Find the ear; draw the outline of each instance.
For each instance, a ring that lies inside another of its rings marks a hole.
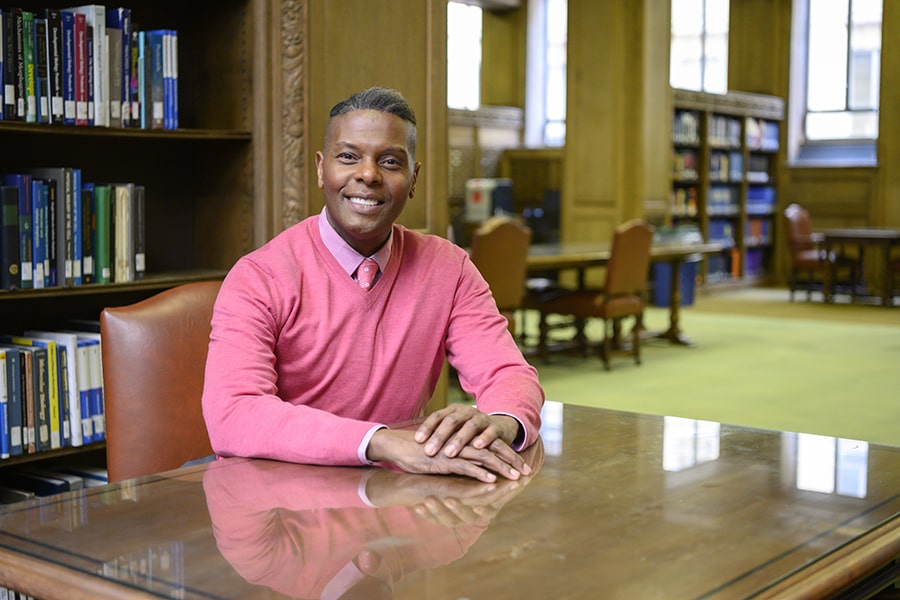
[[[317,151],[315,157],[316,168],[317,174],[317,185],[319,189],[323,189],[324,185],[323,166],[324,160],[324,156],[322,151]]]
[[[410,188],[409,197],[411,199],[415,196],[415,189],[417,178],[421,164],[417,162],[414,167],[412,178],[412,183]]]

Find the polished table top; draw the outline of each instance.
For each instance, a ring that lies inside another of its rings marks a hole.
[[[300,466],[259,460],[234,459],[5,507],[0,512],[0,581],[27,585],[36,597],[78,598],[72,586],[90,590],[90,597],[141,596],[140,589],[163,597],[192,598],[468,598],[742,598],[754,594],[793,597],[805,586],[814,598],[900,553],[900,449],[861,442],[547,403],[542,440],[529,453],[539,471],[525,481],[490,485],[453,477],[410,475],[386,469]]]
[[[549,244],[534,244],[529,247],[527,265],[529,270],[553,270],[571,268],[581,268],[606,264],[610,257],[610,244],[606,242],[565,242]],[[651,249],[651,260],[669,260],[697,255],[714,253],[722,250],[724,245],[716,243],[678,244],[670,243],[654,243]]]

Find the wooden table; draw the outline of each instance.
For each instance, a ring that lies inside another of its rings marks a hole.
[[[865,246],[873,246],[882,250],[881,299],[882,306],[890,306],[893,294],[890,283],[892,279],[891,274],[891,259],[892,249],[896,246],[900,246],[900,230],[885,228],[865,228],[842,228],[826,229],[821,231],[823,248],[829,254],[837,248],[852,245],[858,248],[859,267],[860,277],[863,273]],[[831,289],[835,277],[834,268],[827,273],[829,279],[824,285],[825,302],[829,302],[831,298]]]
[[[531,246],[528,258],[527,267],[530,273],[557,272],[570,269],[576,270],[578,274],[578,286],[584,287],[586,269],[605,265],[609,260],[611,253],[609,243],[579,243],[537,244]],[[680,277],[681,267],[685,262],[698,259],[702,255],[720,252],[724,247],[717,243],[704,243],[700,244],[654,244],[651,249],[651,262],[668,262],[671,268],[669,302],[669,328],[662,332],[654,333],[649,336],[666,339],[675,344],[693,345],[694,341],[683,333],[679,325],[681,300]]]
[[[233,459],[5,507],[0,510],[0,582],[43,599],[178,597],[183,599],[335,597],[349,585],[371,586],[357,597],[406,599],[507,598],[595,599],[600,598],[822,598],[839,589],[872,583],[875,588],[897,578],[900,552],[900,448],[850,441],[549,403],[545,407],[542,440],[528,452],[538,472],[524,481],[490,485],[456,477],[409,475],[379,468],[315,467],[256,460]]]

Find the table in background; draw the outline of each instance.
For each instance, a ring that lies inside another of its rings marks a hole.
[[[890,306],[893,293],[890,284],[892,280],[891,273],[891,253],[894,246],[900,246],[900,230],[895,229],[862,227],[864,228],[841,228],[825,229],[820,232],[822,236],[822,244],[825,250],[829,254],[838,246],[855,245],[858,249],[860,278],[864,275],[864,251],[866,246],[874,246],[882,251],[881,300],[882,306]],[[832,269],[828,274],[829,279],[824,287],[825,301],[829,302],[831,298],[831,288],[835,278],[835,274]]]
[[[609,243],[575,242],[577,243],[535,244],[530,247],[527,266],[530,273],[558,272],[570,269],[576,270],[579,288],[585,286],[585,269],[606,265],[609,260],[611,252]],[[694,260],[703,255],[720,252],[724,247],[717,243],[703,243],[701,244],[654,244],[651,248],[651,262],[665,262],[670,265],[669,326],[667,330],[648,336],[666,339],[676,344],[693,345],[693,341],[681,331],[679,322],[681,300],[680,279],[681,266],[686,262]]]
[[[392,598],[662,598],[827,597],[835,590],[871,583],[872,589],[897,578],[900,549],[900,448],[852,441],[549,403],[545,407],[541,441],[529,451],[539,471],[523,482],[502,481],[495,486],[457,477],[412,475],[376,468],[302,466],[261,460],[233,459],[4,507],[0,512],[0,582],[44,599],[149,597],[265,599],[333,595],[367,571],[392,582]],[[413,506],[428,497],[458,499],[439,519]],[[444,524],[456,515],[475,519],[467,524]],[[364,490],[379,509],[361,502],[358,490]]]

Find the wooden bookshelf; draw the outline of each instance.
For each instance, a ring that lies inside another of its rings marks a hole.
[[[263,32],[283,25],[266,12],[261,0],[135,0],[124,5],[131,9],[135,29],[147,30],[161,28],[178,30],[179,45],[179,128],[175,130],[147,130],[132,128],[69,126],[0,121],[0,167],[5,173],[32,167],[79,167],[85,182],[133,182],[146,187],[146,277],[140,281],[27,290],[0,290],[0,332],[18,334],[28,328],[51,329],[64,327],[68,319],[98,319],[103,307],[129,304],[185,282],[221,278],[241,255],[251,251],[260,241],[259,217],[268,213],[268,174],[257,173],[256,165],[269,160],[271,149],[266,121],[253,106],[261,101],[255,86],[268,81],[266,74],[281,67],[259,58],[269,50]],[[69,448],[2,461],[0,467],[32,460],[55,460],[80,451]],[[71,2],[21,0],[15,5],[36,12],[45,8],[73,6]],[[104,449],[101,443],[82,447],[85,455]],[[297,161],[299,150],[278,155],[286,161]],[[273,166],[271,174],[279,173],[280,166]],[[265,225],[262,236],[270,234]]]
[[[698,227],[706,241],[723,243],[723,252],[705,258],[700,273],[703,284],[710,285],[756,282],[771,277],[775,271],[774,243],[777,224],[778,166],[782,160],[780,137],[785,103],[778,97],[736,92],[720,95],[673,89],[673,116],[671,194],[667,220],[672,226],[691,225]]]

